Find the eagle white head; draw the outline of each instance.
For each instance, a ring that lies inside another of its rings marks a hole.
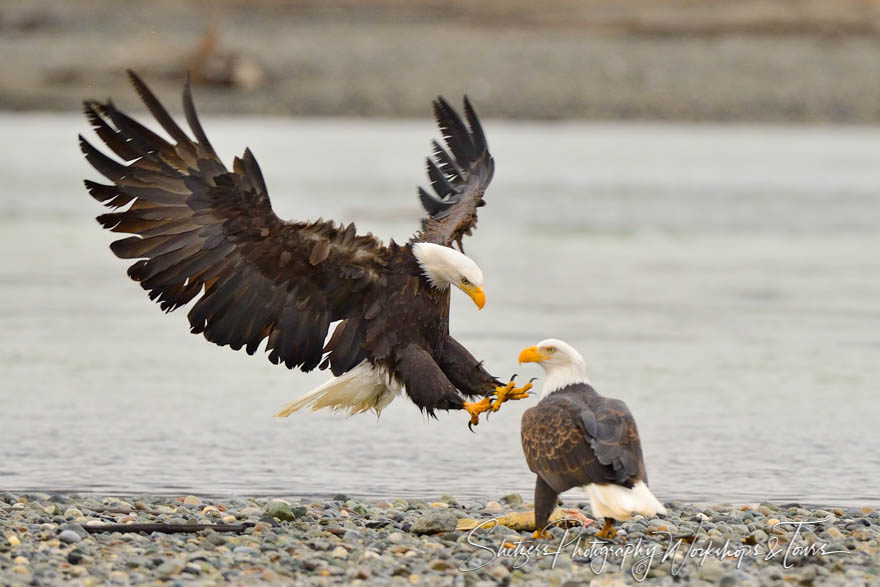
[[[485,294],[482,288],[483,282],[483,276],[482,272],[475,262],[464,254],[449,247],[430,243],[419,242],[412,246],[413,253],[431,286],[440,290],[445,290],[451,285],[459,288],[472,299],[480,310],[485,305]]]
[[[582,383],[589,384],[585,362],[581,355],[570,345],[563,341],[551,338],[543,340],[536,345],[522,350],[519,356],[519,363],[530,362],[536,362],[545,370],[546,376],[541,393],[542,398],[553,392],[573,384]]]

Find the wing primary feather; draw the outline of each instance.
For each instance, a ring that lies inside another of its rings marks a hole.
[[[164,149],[169,149],[173,148],[166,140],[128,116],[116,109],[109,99],[105,104],[99,104],[100,111],[111,120],[134,148],[138,150],[141,156]]]
[[[203,130],[197,115],[192,97],[190,78],[188,74],[183,91],[183,106],[186,119],[197,141],[210,155],[219,160],[219,158]]]
[[[432,160],[429,157],[426,161],[427,172],[430,180],[435,191],[440,198],[444,199],[451,195],[455,194],[459,191],[450,184],[445,175],[440,170]]]
[[[115,185],[112,186],[98,183],[90,180],[85,180],[84,185],[92,197],[106,206],[113,208],[117,208],[125,205],[135,198],[125,193]]]
[[[445,205],[444,203],[424,190],[423,188],[419,187],[418,190],[420,200],[423,206],[430,216],[434,217],[444,209]]]
[[[473,142],[479,152],[483,152],[488,151],[488,145],[481,125],[474,109],[466,94],[464,100],[464,110],[466,118],[470,127],[471,135],[473,138]]]
[[[453,181],[461,181],[463,174],[462,170],[458,166],[454,159],[446,150],[446,149],[435,140],[432,140],[434,158],[437,160],[437,167]]]
[[[104,143],[120,157],[126,161],[130,161],[136,159],[141,156],[133,147],[126,142],[117,129],[111,127],[97,111],[100,106],[97,102],[85,101],[83,104],[83,111],[92,126],[93,130]]]
[[[461,168],[468,168],[468,163],[479,155],[475,151],[470,134],[466,126],[454,109],[440,95],[435,102],[435,113],[439,127],[444,134],[444,138],[449,146],[452,153]]]
[[[79,141],[81,150],[90,164],[100,173],[114,182],[118,182],[126,177],[127,173],[127,167],[112,159],[98,150],[92,145],[81,135],[79,135]]]
[[[162,127],[179,143],[187,144],[191,142],[189,137],[174,121],[165,108],[139,76],[132,70],[128,68],[127,73],[133,86],[141,99]]]
[[[268,194],[263,175],[256,159],[250,149],[246,148],[242,158],[245,171],[256,189],[263,194]]]

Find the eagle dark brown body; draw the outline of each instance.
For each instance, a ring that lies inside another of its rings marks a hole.
[[[522,351],[519,362],[537,362],[544,368],[547,374],[541,401],[522,415],[521,437],[524,454],[530,470],[536,474],[535,501],[536,528],[539,533],[545,527],[560,494],[574,487],[585,487],[589,491],[593,515],[606,517],[606,534],[611,528],[611,519],[627,519],[635,512],[651,515],[664,512],[664,508],[647,489],[647,477],[638,430],[634,418],[624,402],[600,395],[586,380],[586,370],[582,357],[567,343],[554,339],[549,339]]]
[[[592,484],[615,484],[631,489],[635,482],[647,480],[637,428],[631,413],[622,401],[601,397],[590,385],[581,383],[569,386],[552,393],[523,414],[521,432],[523,449],[530,468],[536,475],[536,522],[545,524],[555,506],[558,495],[572,488]]]
[[[194,139],[181,129],[138,76],[129,71],[135,89],[170,140],[165,139],[116,109],[112,103],[85,102],[85,113],[97,135],[122,162],[103,154],[80,136],[80,146],[87,159],[110,183],[85,182],[90,195],[115,211],[97,218],[106,229],[132,235],[110,245],[117,257],[135,260],[127,272],[168,313],[193,301],[188,316],[192,333],[202,333],[207,340],[254,354],[264,341],[270,361],[306,371],[319,367],[339,376],[365,363],[401,385],[418,407],[433,416],[434,410],[466,408],[463,397],[486,396],[499,384],[463,346],[449,336],[449,288],[433,286],[413,252],[416,242],[449,248],[472,231],[495,167],[479,122],[466,98],[464,111],[467,125],[441,97],[433,104],[448,150],[435,141],[433,156],[426,163],[435,196],[420,188],[419,197],[428,214],[420,231],[406,245],[384,244],[372,235],[358,235],[353,224],[338,227],[331,221],[287,222],[274,215],[260,168],[249,149],[227,170],[206,137],[195,111],[188,82],[183,95],[184,113]],[[339,324],[325,345],[332,323]]]

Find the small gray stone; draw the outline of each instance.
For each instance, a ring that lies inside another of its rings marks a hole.
[[[514,493],[503,496],[500,501],[505,504],[511,506],[517,506],[523,504],[523,499],[521,495],[516,493]]]
[[[746,573],[739,571],[736,571],[725,574],[719,581],[719,587],[733,587],[747,582],[750,579]]]
[[[217,546],[223,545],[227,543],[227,538],[221,534],[216,532],[209,534],[206,538],[209,542]]]
[[[266,515],[285,521],[292,521],[296,519],[296,517],[290,506],[280,501],[272,501],[267,504],[266,509]]]
[[[697,575],[700,579],[714,583],[719,582],[726,573],[722,564],[712,559],[707,559],[706,563],[697,571]]]
[[[180,573],[183,569],[185,565],[183,561],[172,559],[164,562],[157,567],[156,572],[163,577],[168,577]]]
[[[72,530],[65,530],[60,533],[58,538],[63,542],[71,544],[77,543],[81,541],[82,537],[76,532]]]
[[[75,523],[66,523],[61,525],[59,529],[63,532],[68,530],[74,532],[80,536],[80,538],[86,538],[89,534],[81,524]]]
[[[428,568],[435,571],[441,571],[441,572],[453,569],[454,565],[447,560],[439,559],[434,559],[428,563]]]
[[[458,519],[453,513],[446,510],[441,510],[428,513],[413,521],[411,531],[416,534],[435,534],[441,532],[455,531]]]

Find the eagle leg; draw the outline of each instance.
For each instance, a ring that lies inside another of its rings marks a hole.
[[[596,537],[608,540],[612,540],[617,537],[617,533],[613,526],[613,519],[605,517],[605,519],[603,528],[596,534]]]
[[[464,402],[463,407],[470,415],[468,427],[473,432],[472,426],[479,424],[479,415],[490,410],[491,408],[491,399],[487,397],[477,402]]]
[[[529,396],[528,391],[532,389],[535,378],[531,379],[527,384],[519,388],[515,387],[515,379],[518,375],[514,374],[506,385],[496,387],[494,393],[495,399],[492,403],[491,408],[492,412],[497,412],[500,408],[501,404],[506,401],[523,399]]]

